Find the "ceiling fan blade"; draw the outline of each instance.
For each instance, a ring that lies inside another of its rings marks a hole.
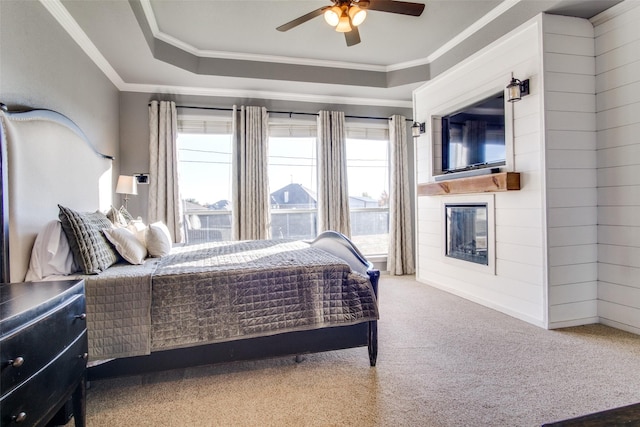
[[[361,42],[361,41],[358,28],[354,26],[351,31],[347,32],[344,33],[347,46],[352,46],[357,44]]]
[[[332,6],[325,6],[308,13],[293,20],[278,27],[277,28],[278,31],[285,32],[316,17],[323,14],[327,9]]]
[[[420,16],[424,10],[426,4],[391,0],[369,0],[369,3],[366,7],[364,3],[361,7],[371,10],[414,16]]]

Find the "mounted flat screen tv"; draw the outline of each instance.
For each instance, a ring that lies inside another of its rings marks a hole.
[[[505,125],[504,94],[501,92],[456,112],[442,117],[442,170],[444,174],[482,168],[489,168],[504,165],[506,157],[505,138]]]

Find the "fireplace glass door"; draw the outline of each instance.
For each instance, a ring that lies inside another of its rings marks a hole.
[[[446,224],[446,256],[453,258],[484,265],[488,265],[488,209],[487,204],[445,204]]]

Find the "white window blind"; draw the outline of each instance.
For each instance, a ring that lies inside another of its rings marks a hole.
[[[316,120],[287,118],[270,118],[269,123],[269,136],[279,138],[295,137],[296,138],[317,137],[317,124]]]
[[[199,116],[193,115],[179,115],[178,120],[178,132],[188,134],[217,134],[228,135],[232,133],[232,119],[229,115],[225,116],[203,115]]]
[[[351,139],[381,140],[385,141],[389,140],[389,131],[388,127],[389,125],[387,121],[379,121],[379,123],[346,123],[346,138]]]
[[[178,120],[178,132],[189,134],[232,134],[232,120],[230,116],[208,115],[179,115]],[[317,137],[317,121],[313,119],[277,118],[270,118],[269,123],[269,137]],[[388,121],[370,122],[365,123],[346,121],[346,137],[350,139],[385,140],[389,139]]]

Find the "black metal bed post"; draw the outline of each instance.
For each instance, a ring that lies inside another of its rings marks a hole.
[[[371,368],[376,366],[378,349],[377,321],[378,320],[368,321],[368,348],[370,363]],[[380,271],[376,269],[372,269],[367,271],[373,288],[376,299],[376,304],[379,300],[378,291],[378,284],[380,276]]]
[[[4,119],[0,119],[0,252],[0,281],[3,283],[10,283],[11,279],[10,272],[9,243],[9,205],[8,188],[9,188],[7,167],[8,163],[6,132],[9,132],[4,126]],[[0,103],[0,110],[6,113],[8,110],[6,104]]]

